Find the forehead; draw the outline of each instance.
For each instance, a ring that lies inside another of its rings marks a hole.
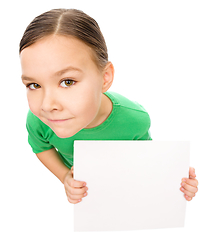
[[[80,68],[83,70],[87,68],[97,68],[96,64],[94,63],[92,55],[93,55],[93,50],[83,42],[73,37],[67,36],[63,36],[53,35],[44,38],[40,40],[28,47],[23,50],[20,55],[21,62],[22,68],[22,73],[26,75],[29,74],[35,74],[37,70],[40,71],[46,72],[51,74],[69,65]]]

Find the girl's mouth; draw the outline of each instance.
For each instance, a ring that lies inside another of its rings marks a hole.
[[[53,122],[53,123],[61,123],[66,121],[70,119],[48,119],[48,121]],[[71,119],[71,118],[70,118]]]

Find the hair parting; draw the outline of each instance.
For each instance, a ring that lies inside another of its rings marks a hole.
[[[108,61],[108,55],[106,43],[102,33],[97,22],[92,18],[81,10],[73,9],[53,9],[38,16],[30,23],[26,29],[20,42],[19,53],[24,49],[35,43],[39,40],[47,36],[52,35],[72,36],[82,41],[92,49],[93,53],[94,60],[98,68],[102,70],[106,65]]]

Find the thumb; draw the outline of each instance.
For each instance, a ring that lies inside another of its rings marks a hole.
[[[195,173],[195,169],[192,167],[190,167],[189,170],[189,178],[191,179],[195,179],[196,175]]]

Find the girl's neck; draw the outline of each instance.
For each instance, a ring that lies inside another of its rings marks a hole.
[[[93,128],[98,126],[102,124],[109,116],[112,111],[113,107],[113,104],[111,100],[104,94],[102,94],[101,103],[100,109],[97,115],[96,120],[94,123],[93,121],[91,125],[90,123],[86,128]]]

